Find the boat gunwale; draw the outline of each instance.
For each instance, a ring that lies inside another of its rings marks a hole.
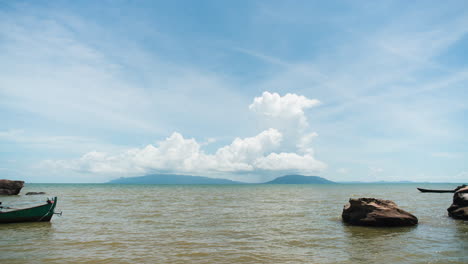
[[[433,189],[429,189],[421,188],[417,187],[417,189],[421,192],[426,193],[424,192],[437,193],[453,193],[456,191],[454,190],[443,190]]]
[[[13,212],[26,210],[33,209],[46,206],[54,206],[52,205],[56,202],[54,200],[50,200],[48,201],[53,201],[53,203],[46,202],[46,204],[44,204],[36,206],[24,208],[16,208],[9,211],[4,211],[0,211],[0,214],[5,213],[11,213]],[[8,210],[8,208],[4,208],[6,209]]]

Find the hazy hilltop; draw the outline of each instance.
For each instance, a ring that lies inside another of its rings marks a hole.
[[[336,183],[334,182],[318,176],[313,176],[293,175],[288,175],[280,177],[279,177],[271,181],[265,183],[268,184],[327,184]]]
[[[107,183],[118,184],[247,184],[247,183],[225,179],[205,177],[201,176],[181,175],[169,174],[154,174],[137,177],[125,177],[112,180]],[[315,176],[291,175],[286,175],[264,183],[265,184],[328,184],[333,182],[321,177]]]

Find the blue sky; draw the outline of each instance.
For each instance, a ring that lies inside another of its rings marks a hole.
[[[160,172],[199,175],[257,182],[292,173],[321,176],[338,181],[406,180],[411,181],[464,182],[468,181],[468,139],[468,106],[466,93],[468,81],[468,4],[464,1],[136,1],[0,1],[0,147],[0,178],[21,179],[30,182],[103,182],[114,178]]]

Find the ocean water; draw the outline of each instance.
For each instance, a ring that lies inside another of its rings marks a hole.
[[[415,187],[447,189],[455,188],[456,184],[349,184],[327,185],[165,185],[49,184],[27,184],[21,192],[44,191],[49,196],[59,196],[56,212],[63,211],[63,216],[54,216],[50,223],[24,223],[0,225],[0,263],[14,264],[19,263],[383,263],[468,263],[468,222],[454,220],[448,217],[446,210],[451,204],[452,194],[419,193]],[[402,208],[416,215],[419,219],[418,227],[392,228],[374,228],[349,226],[342,223],[341,218],[342,209],[350,197],[373,197],[393,200]],[[1,202],[19,205],[44,201],[46,196],[21,196],[0,196]]]

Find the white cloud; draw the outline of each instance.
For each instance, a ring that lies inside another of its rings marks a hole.
[[[440,158],[440,163],[422,164],[430,174],[439,169],[464,168],[461,157],[466,151],[466,122],[462,119],[467,108],[465,92],[468,76],[462,53],[468,30],[466,11],[458,5],[441,3],[430,5],[412,5],[396,15],[389,5],[353,5],[352,12],[337,13],[315,8],[316,14],[311,16],[309,8],[298,10],[292,6],[259,5],[249,28],[256,41],[226,41],[220,34],[208,39],[197,38],[198,45],[187,45],[189,38],[174,31],[172,25],[151,25],[150,20],[124,21],[125,27],[114,32],[99,20],[89,20],[65,8],[37,8],[33,5],[20,5],[0,11],[0,105],[5,129],[23,127],[28,133],[24,134],[13,131],[0,132],[0,139],[15,142],[5,147],[15,151],[26,146],[45,150],[27,155],[26,163],[33,159],[59,157],[49,151],[52,146],[61,146],[66,157],[95,150],[100,151],[72,161],[65,161],[60,164],[85,171],[133,171],[189,169],[235,171],[260,170],[259,166],[270,168],[267,157],[281,156],[281,162],[293,157],[284,153],[315,157],[312,145],[318,135],[309,129],[309,124],[320,133],[321,153],[332,164],[345,164],[354,172],[357,166],[362,166],[362,176],[368,172],[367,164],[376,164],[388,168],[398,160],[400,176],[414,166],[412,157],[432,155]],[[220,141],[240,135],[253,135],[275,128],[282,135],[279,143],[261,154],[244,137],[239,139],[239,147],[227,145],[223,157],[210,145],[210,155],[203,151],[206,144],[182,137],[143,147],[149,137],[161,138],[173,130],[196,138],[219,137]],[[252,102],[250,109],[260,116],[258,130],[251,132],[256,125],[248,115],[246,103],[250,98],[245,91],[269,90]],[[272,24],[279,26],[283,42],[271,43],[271,32],[262,36]],[[308,118],[306,110],[318,104],[318,100],[308,99],[311,95],[327,101],[327,105]],[[234,64],[228,45],[242,45],[236,51],[251,56],[247,61],[238,55]],[[131,150],[113,150],[101,143],[141,146]],[[317,21],[327,28],[314,34],[300,34],[302,29],[310,33]],[[442,150],[459,150],[458,159],[449,159],[450,153],[438,153]],[[252,67],[251,58],[260,60],[262,69]],[[380,18],[378,23],[362,23],[376,16]],[[382,176],[393,173],[387,170],[373,173]],[[29,135],[35,131],[43,131],[43,137]],[[62,133],[68,137],[51,137],[50,133]],[[209,47],[207,53],[200,53],[198,47]],[[162,146],[163,142],[175,149],[171,152]],[[253,78],[243,72],[256,72]],[[147,27],[141,27],[141,21],[149,23]],[[394,152],[393,159],[385,159]],[[199,60],[198,57],[216,59]]]
[[[155,145],[150,144],[143,148],[132,149],[116,154],[110,154],[96,151],[88,152],[78,159],[74,160],[49,160],[42,162],[42,166],[57,169],[73,170],[73,171],[102,174],[139,174],[153,172],[186,173],[207,175],[223,173],[280,171],[285,172],[290,171],[308,173],[320,171],[326,169],[326,164],[315,159],[313,155],[313,150],[310,145],[313,138],[318,135],[314,133],[302,133],[300,138],[286,139],[281,131],[275,128],[269,128],[253,137],[241,138],[235,138],[231,144],[221,147],[212,154],[207,154],[202,149],[203,143],[199,143],[193,138],[184,138],[182,134],[175,132],[169,137]],[[283,115],[282,119],[288,117],[292,119],[299,117],[306,121],[303,109],[314,105],[316,101],[292,94],[281,97],[277,94],[266,93],[262,94],[268,98],[277,97],[273,100],[254,100],[252,108],[262,109],[275,115]],[[284,152],[285,141],[297,142],[295,152]],[[279,112],[280,108],[290,114],[284,115]]]
[[[310,132],[312,133],[307,133],[301,136],[298,141],[297,146],[298,150],[302,153],[304,153],[312,155],[314,154],[314,151],[311,145],[313,139],[318,136],[318,134],[314,132]]]
[[[66,169],[82,172],[110,174],[115,173],[130,174],[154,171],[189,172],[197,172],[213,170],[225,171],[234,170],[251,170],[252,168],[247,164],[240,161],[236,163],[236,159],[241,160],[242,153],[232,151],[231,156],[225,155],[221,155],[217,156],[204,154],[200,149],[200,144],[193,139],[186,139],[179,133],[175,132],[171,136],[160,142],[155,146],[150,144],[143,148],[130,149],[118,154],[110,154],[96,151],[88,152],[78,159],[74,160],[51,160],[45,161],[42,165],[57,169]],[[232,145],[224,148],[222,149],[232,149]],[[221,151],[224,154],[228,151]]]
[[[266,170],[289,171],[295,171],[308,172],[321,171],[327,168],[325,163],[316,160],[312,155],[306,154],[302,156],[298,154],[294,153],[272,153],[267,156],[259,158],[255,163],[255,167]]]
[[[245,170],[253,170],[255,160],[270,152],[279,146],[282,140],[282,135],[277,129],[270,129],[261,133],[254,137],[242,139],[237,138],[228,146],[223,147],[216,151],[216,153],[214,157],[218,165],[218,168],[222,171]]]
[[[229,145],[219,148],[215,154],[205,154],[200,145],[195,139],[186,139],[180,134],[176,132],[163,141],[159,142],[157,146],[149,145],[141,149],[131,149],[119,154],[115,155],[94,151],[85,154],[77,160],[51,160],[45,161],[42,165],[57,169],[70,169],[75,171],[107,174],[116,173],[131,174],[158,171],[184,173],[240,172],[260,170],[271,171],[279,170],[284,171],[289,170],[309,172],[325,169],[326,165],[308,154],[302,156],[295,153],[278,153],[271,152],[280,146],[282,135],[277,129],[269,129],[253,137],[241,139],[237,138]]]
[[[308,154],[313,155],[314,152],[311,146],[312,140],[319,135],[314,132],[310,131],[308,120],[304,110],[319,105],[320,101],[316,99],[310,99],[304,96],[291,93],[282,96],[277,93],[273,93],[266,91],[259,97],[255,97],[249,109],[258,115],[260,124],[266,128],[273,127],[281,131],[285,139],[282,144],[283,151],[290,152],[297,152],[301,154]]]
[[[301,129],[308,125],[307,120],[305,116],[304,110],[311,107],[319,105],[320,101],[313,99],[309,99],[304,96],[300,96],[295,94],[288,93],[284,96],[281,96],[277,93],[272,93],[265,91],[261,97],[254,98],[254,102],[248,107],[253,111],[270,118],[274,118],[290,120],[291,119],[300,121]]]

